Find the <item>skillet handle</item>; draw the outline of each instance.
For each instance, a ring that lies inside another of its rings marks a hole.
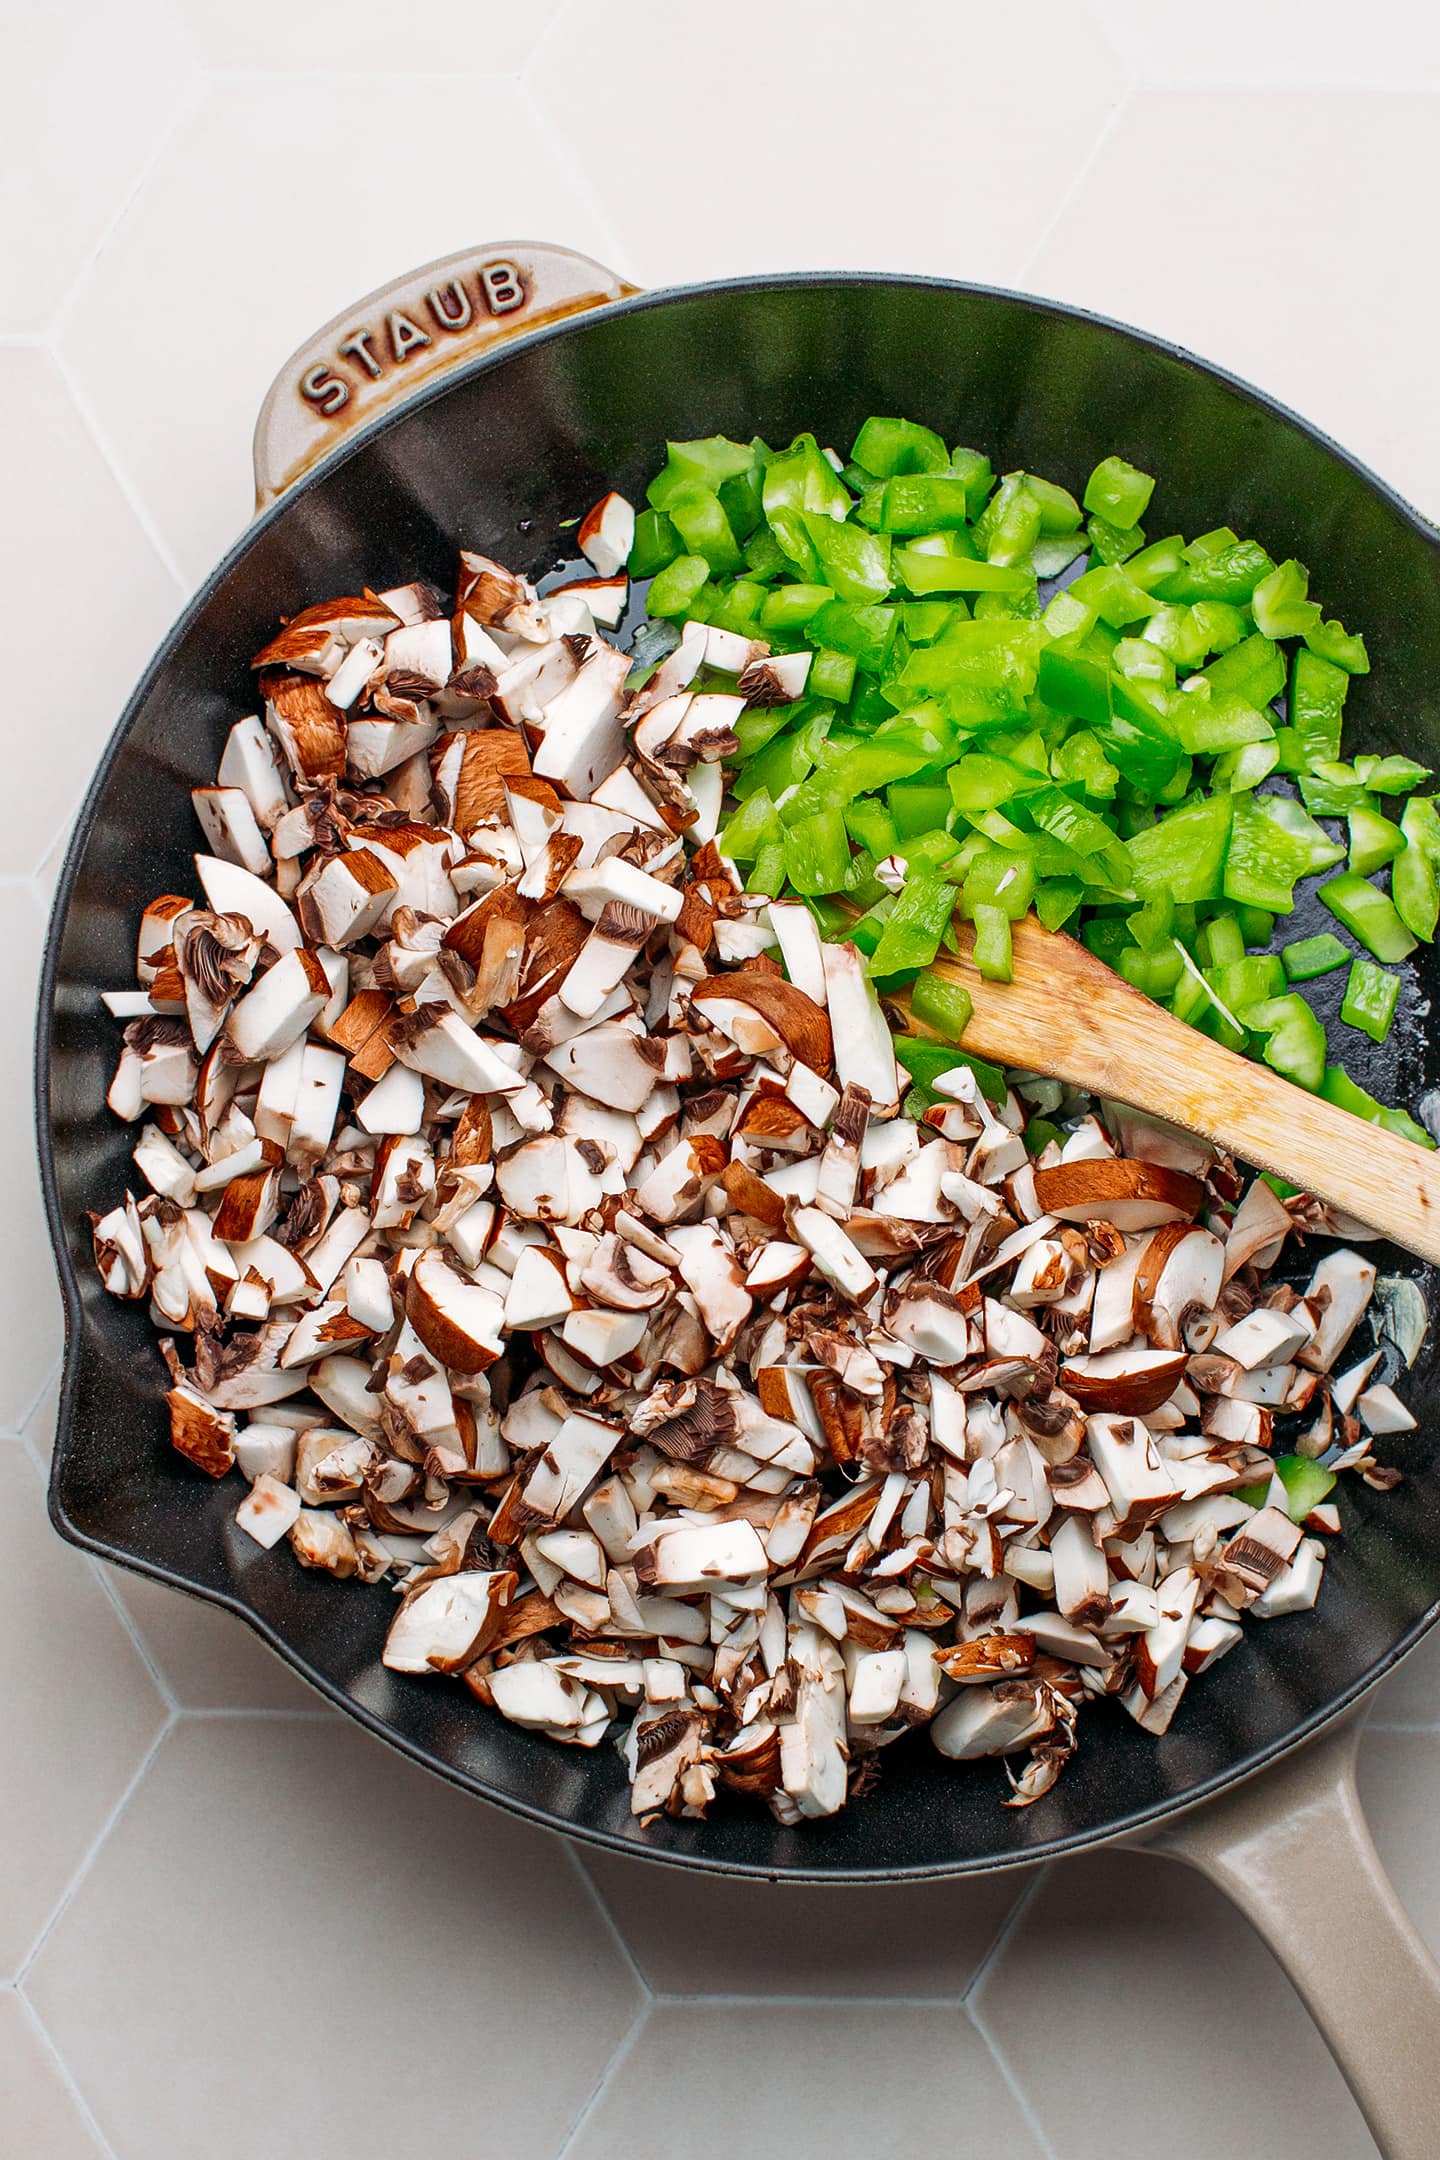
[[[257,510],[263,509],[363,423],[403,402],[452,368],[523,332],[634,294],[638,289],[578,251],[543,243],[507,242],[465,250],[434,261],[379,288],[316,332],[285,363],[268,392],[257,420],[253,451]]]
[[[1374,1849],[1357,1793],[1354,1766],[1364,1716],[1351,1713],[1273,1768],[1163,1826],[1144,1847],[1197,1868],[1227,1893],[1271,1948],[1307,2005],[1365,2117],[1384,2160],[1433,2160],[1440,2147],[1440,1973],[1400,1904]]]

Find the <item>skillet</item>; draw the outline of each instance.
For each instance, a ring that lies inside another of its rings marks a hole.
[[[147,671],[110,742],[77,823],[49,928],[36,1045],[38,1141],[48,1217],[66,1309],[67,1353],[49,1503],[56,1528],[74,1544],[235,1611],[325,1696],[412,1758],[477,1795],[587,1842],[693,1869],[785,1881],[874,1884],[995,1871],[1125,1838],[1201,1866],[1234,1895],[1282,1958],[1321,2023],[1385,2153],[1420,2160],[1440,2147],[1429,2090],[1440,2047],[1440,1981],[1383,1878],[1354,1796],[1353,1755],[1363,1697],[1440,1616],[1440,1476],[1429,1435],[1440,1401],[1440,1350],[1427,1341],[1405,1389],[1421,1423],[1393,1449],[1407,1482],[1390,1496],[1353,1484],[1317,1611],[1261,1626],[1189,1695],[1175,1727],[1157,1742],[1106,1704],[1087,1711],[1086,1742],[1051,1796],[1032,1810],[1005,1810],[999,1765],[942,1766],[921,1738],[888,1750],[879,1787],[836,1819],[785,1829],[758,1812],[722,1806],[710,1820],[634,1828],[619,1758],[562,1749],[478,1711],[462,1692],[387,1673],[378,1661],[391,1596],[304,1572],[235,1532],[231,1484],[205,1485],[165,1445],[164,1374],[144,1311],[108,1299],[91,1266],[85,1209],[110,1207],[124,1191],[131,1138],[104,1106],[117,1038],[96,990],[132,981],[135,925],[145,897],[192,882],[190,786],[212,776],[227,727],[252,704],[248,661],[277,621],[320,594],[450,575],[458,543],[539,574],[556,564],[559,529],[611,485],[639,500],[664,439],[717,433],[782,442],[804,427],[845,448],[867,412],[899,412],[1076,488],[1111,450],[1160,475],[1167,529],[1202,530],[1221,518],[1311,565],[1328,608],[1367,634],[1376,666],[1353,690],[1355,740],[1440,764],[1440,537],[1375,476],[1282,406],[1176,347],[1070,308],[960,283],[863,274],[747,279],[644,296],[567,250],[514,243],[433,263],[339,317],[288,362],[264,407],[255,439],[259,518],[195,596]],[[1415,1027],[1349,1063],[1367,1088],[1407,1103],[1440,1082],[1440,1055]],[[1440,996],[1440,956],[1428,947],[1411,964],[1422,995]],[[1431,1290],[1430,1271],[1383,1243],[1372,1256]]]

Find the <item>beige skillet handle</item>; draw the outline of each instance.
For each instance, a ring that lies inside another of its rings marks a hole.
[[[511,242],[470,249],[427,264],[374,292],[324,326],[287,360],[265,398],[253,436],[256,508],[263,509],[364,422],[395,406],[454,366],[518,334],[637,293],[637,289],[581,253],[544,243]]]
[[[1309,2009],[1352,2091],[1384,2160],[1433,2160],[1440,2151],[1440,1974],[1401,1906],[1376,1854],[1356,1791],[1355,1760],[1363,1717],[1351,1713],[1270,1769],[1165,1825],[1143,1846],[1196,1867],[1226,1892],[1273,1950]]]

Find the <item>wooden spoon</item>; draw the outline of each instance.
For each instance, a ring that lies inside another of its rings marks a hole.
[[[933,971],[968,991],[975,1008],[963,1046],[985,1058],[1049,1076],[1160,1116],[1313,1194],[1430,1261],[1440,1263],[1440,1157],[1301,1090],[1265,1067],[1227,1050],[1145,997],[1068,935],[1049,932],[1031,915],[1013,925],[1013,981],[985,981],[970,962],[971,929],[957,923],[962,958],[939,957]]]

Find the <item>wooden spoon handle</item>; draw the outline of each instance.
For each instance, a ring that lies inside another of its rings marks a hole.
[[[1028,917],[1014,925],[1014,980],[1007,985],[982,980],[968,958],[971,931],[958,925],[963,957],[936,961],[936,973],[965,987],[975,1006],[963,1044],[978,1055],[1057,1078],[1162,1117],[1328,1201],[1426,1259],[1440,1264],[1440,1157],[1297,1088],[1267,1068],[1223,1048],[1138,992],[1076,942]]]

